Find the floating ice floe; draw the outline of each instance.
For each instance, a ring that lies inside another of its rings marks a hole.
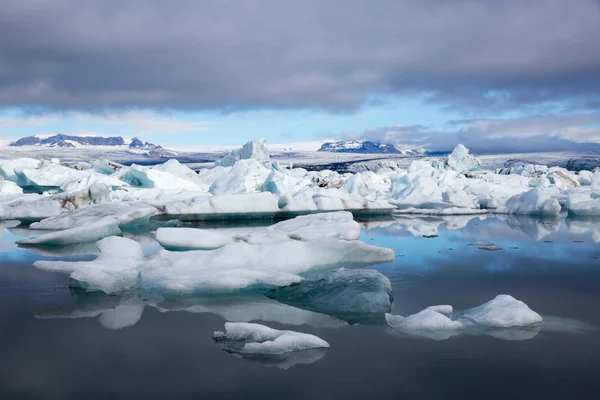
[[[238,232],[234,230],[224,230],[185,228],[159,228],[156,233],[156,239],[165,248],[174,250],[205,249],[215,249],[234,242],[243,242],[251,244],[259,244],[294,240],[307,241],[328,238],[336,238],[346,240],[357,240],[360,233],[360,225],[354,221],[351,212],[341,211],[316,215],[316,214],[301,216],[275,224],[265,228],[246,232]]]
[[[158,213],[157,208],[141,203],[131,203],[109,202],[108,203],[94,204],[71,213],[67,213],[57,216],[47,218],[35,223],[31,224],[31,229],[46,230],[63,230],[96,223],[107,220],[116,222],[120,227],[124,227],[147,224],[150,218]]]
[[[290,352],[321,348],[329,348],[330,344],[318,337],[313,335],[286,330],[276,330],[263,325],[252,323],[239,323],[227,322],[225,325],[225,332],[218,331],[214,333],[213,337],[216,341],[224,344],[226,350],[237,353],[256,354],[282,354]]]
[[[19,240],[17,243],[23,245],[68,245],[95,241],[110,236],[121,234],[118,221],[112,218],[108,218],[96,222],[62,230],[49,232],[30,239]]]
[[[145,258],[142,246],[133,240],[114,236],[100,240],[97,244],[101,254],[94,260],[78,262],[54,261],[38,261],[34,265],[39,268],[67,273],[84,288],[111,293],[125,292],[134,289],[185,293],[231,291],[257,287],[285,286],[302,280],[301,274],[314,270],[333,269],[345,266],[357,267],[394,260],[393,250],[367,245],[358,241],[350,241],[328,238],[308,242],[292,241],[253,245],[242,242],[233,243],[215,250],[203,251],[173,252],[161,250],[152,256]]]
[[[500,338],[510,340],[518,340],[529,339],[537,334],[543,319],[539,314],[532,310],[524,303],[508,295],[498,295],[496,298],[480,306],[460,312],[453,310],[452,306],[446,305],[429,307],[419,313],[404,317],[396,315],[386,314],[386,320],[389,326],[399,331],[412,336],[420,336],[438,340],[443,340],[462,333],[483,333]]]

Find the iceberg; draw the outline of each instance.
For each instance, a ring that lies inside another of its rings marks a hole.
[[[9,181],[0,179],[0,197],[8,195],[19,195],[23,193],[23,192],[22,188],[17,185],[16,183]]]
[[[523,302],[516,299],[509,295],[498,295],[493,300],[474,308],[465,311],[460,315],[459,320],[466,320],[482,326],[506,328],[519,327],[541,323],[543,318],[537,313],[532,310]]]
[[[98,221],[97,222],[83,225],[63,230],[49,232],[30,239],[19,240],[16,244],[23,245],[69,245],[95,241],[110,236],[122,234],[117,220],[111,218]]]
[[[232,151],[220,160],[215,163],[216,166],[229,167],[234,165],[237,161],[251,159],[256,161],[264,166],[268,166],[269,162],[269,153],[266,141],[263,137],[262,138],[245,143],[242,148]]]
[[[164,165],[151,168],[135,165],[128,167],[122,168],[112,176],[131,186],[150,189],[155,188],[163,190],[177,190],[204,191],[207,189],[201,183],[190,179],[190,177],[172,164],[165,167]],[[177,175],[170,172],[176,170]],[[181,173],[184,177],[179,176]]]
[[[265,228],[243,233],[229,230],[221,230],[186,228],[159,228],[156,233],[156,240],[164,247],[171,250],[208,249],[215,249],[236,242],[243,242],[251,244],[259,244],[294,240],[307,241],[328,238],[336,238],[344,240],[357,240],[360,234],[360,225],[354,221],[351,212],[338,212],[300,216],[286,221],[280,222]]]
[[[91,205],[73,212],[47,218],[35,223],[31,224],[31,229],[46,230],[63,230],[98,223],[105,220],[116,222],[119,227],[127,228],[128,227],[147,224],[150,218],[158,213],[157,208],[141,203],[132,203],[111,202]]]
[[[378,321],[387,313],[391,311],[392,303],[394,298],[390,281],[387,277],[375,270],[352,270],[341,269],[323,274],[286,286],[268,291],[267,296],[280,302],[322,314],[327,314],[352,323],[361,322]]]
[[[507,340],[525,340],[533,338],[539,332],[543,318],[524,303],[508,295],[499,295],[492,300],[477,307],[461,311],[455,311],[451,305],[445,305],[431,306],[420,312],[406,317],[389,314],[385,315],[388,325],[397,331],[412,336],[417,336],[429,338],[435,340],[444,340],[460,334],[484,334]]]
[[[18,173],[19,172],[24,169],[33,169],[38,168],[41,161],[36,159],[26,158],[18,158],[20,159],[6,160],[0,160],[0,176],[9,181],[22,185],[26,183],[19,180]]]
[[[514,214],[520,214],[540,216],[555,216],[559,215],[561,208],[559,201],[550,193],[546,190],[538,187],[523,193],[513,196],[502,206],[496,210],[497,213]]]
[[[226,350],[237,353],[256,354],[282,354],[290,352],[320,348],[329,348],[330,344],[318,337],[313,335],[286,330],[276,330],[260,324],[239,322],[241,323],[226,322],[225,325],[225,332],[217,331],[213,334],[214,341],[224,344]]]
[[[253,245],[238,241],[215,250],[203,251],[174,252],[161,250],[146,259],[142,246],[133,240],[112,236],[102,239],[97,244],[101,254],[94,261],[37,261],[34,265],[41,269],[68,273],[81,286],[91,291],[102,291],[108,294],[125,292],[131,290],[153,290],[182,293],[201,292],[206,293],[234,291],[258,287],[285,286],[302,280],[301,274],[311,271],[331,269],[342,267],[360,267],[394,260],[394,250],[367,245],[358,241],[348,241],[331,238],[307,242],[293,241]]]
[[[242,160],[235,163],[226,174],[216,177],[209,189],[210,193],[216,196],[221,195],[226,195],[248,193],[256,193],[271,173],[271,170],[266,168],[256,160],[252,159]]]
[[[47,187],[59,187],[65,192],[82,190],[97,182],[102,183],[109,187],[119,187],[125,184],[121,181],[113,177],[97,173],[93,170],[86,170],[82,171],[63,166],[56,162],[41,161],[36,168],[26,168],[14,171],[20,185]]]
[[[452,152],[447,158],[444,164],[449,168],[459,173],[464,173],[477,170],[481,167],[481,163],[478,159],[473,156],[469,154],[469,150],[462,144],[458,144]]]
[[[183,221],[211,219],[224,219],[235,216],[238,218],[267,217],[271,217],[279,211],[279,197],[269,192],[258,192],[260,193],[214,196],[197,196],[182,200],[168,201],[161,205],[157,203],[156,205],[161,208],[164,214]]]

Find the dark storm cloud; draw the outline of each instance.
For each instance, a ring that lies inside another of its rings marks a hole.
[[[585,108],[598,103],[600,90],[600,10],[598,0],[561,0],[453,1],[431,0],[409,1],[295,1],[89,0],[0,0],[0,106],[48,107],[58,109],[120,107],[155,107],[201,109],[230,109],[268,107],[349,110],[378,95],[428,93],[430,101],[453,107],[503,109],[550,101],[572,101]]]

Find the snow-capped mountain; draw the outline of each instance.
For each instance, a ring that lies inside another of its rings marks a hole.
[[[136,152],[142,152],[147,154],[152,157],[169,157],[175,153],[160,146],[149,142],[144,142],[137,138],[125,139],[119,136],[115,137],[85,136],[79,136],[60,134],[48,137],[30,136],[19,139],[9,144],[9,146],[16,147],[33,147],[38,148],[42,147],[61,149],[75,149],[79,148],[96,149],[106,149]]]
[[[355,140],[328,142],[323,144],[318,151],[323,152],[362,153],[373,154],[386,153],[409,154],[418,154],[418,151],[414,150],[404,151],[399,150],[392,144],[379,142]]]
[[[104,137],[82,136],[74,136],[61,134],[48,137],[30,136],[22,138],[10,144],[10,145],[15,147],[30,146],[45,146],[50,147],[73,148],[81,146],[124,146],[126,143],[122,137]]]

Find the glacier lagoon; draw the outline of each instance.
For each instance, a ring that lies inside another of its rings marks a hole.
[[[28,226],[9,221],[0,222],[0,336],[0,398],[125,398],[137,395],[146,398],[308,398],[401,398],[506,398],[594,398],[600,387],[597,377],[600,358],[600,317],[597,311],[600,298],[600,220],[561,216],[545,219],[511,215],[472,215],[468,216],[402,216],[361,221],[360,242],[394,250],[395,260],[358,269],[339,267],[308,278],[311,284],[277,290],[263,288],[232,293],[175,295],[132,290],[109,294],[83,291],[67,274],[36,269],[32,263],[42,260],[91,261],[98,253],[94,243],[28,247],[15,243],[34,235]],[[479,326],[451,331],[443,329],[401,329],[386,322],[386,315],[410,317],[434,305],[452,305],[455,314],[482,305],[503,293],[522,301],[544,320],[529,326],[504,328]],[[280,354],[247,354],[212,339],[216,332],[223,331],[226,322],[253,322],[281,331],[293,331],[316,336],[331,345]],[[149,229],[123,230],[123,236],[140,242],[146,257],[161,249],[151,231],[159,227],[150,225]],[[185,225],[189,227],[252,231],[254,226],[204,222]],[[344,310],[343,306],[362,294],[374,307]],[[337,281],[352,290],[335,290]]]

